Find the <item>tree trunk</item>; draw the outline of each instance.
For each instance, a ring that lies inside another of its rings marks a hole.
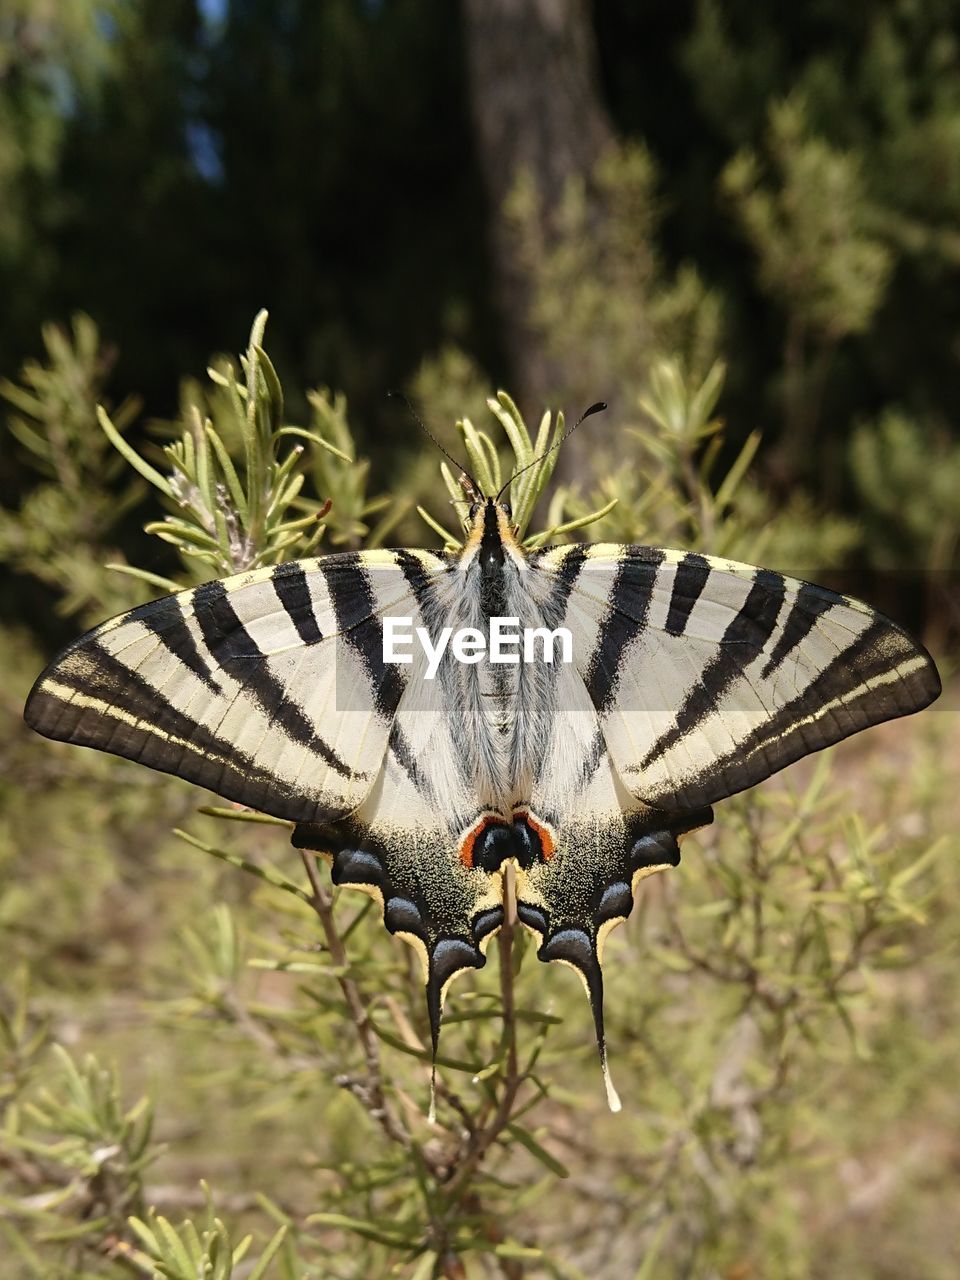
[[[533,283],[526,277],[503,205],[522,170],[529,172],[541,197],[543,241],[550,243],[549,213],[570,177],[588,176],[604,146],[612,139],[612,130],[597,90],[595,41],[586,0],[464,0],[464,18],[471,102],[480,163],[490,206],[491,245],[498,298],[513,383],[526,413],[536,416],[561,384],[540,339],[528,321]]]

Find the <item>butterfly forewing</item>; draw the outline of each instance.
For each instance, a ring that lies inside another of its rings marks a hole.
[[[930,656],[894,623],[857,601],[770,571],[730,561],[655,548],[599,545],[582,552],[560,547],[541,557],[537,569],[562,577],[569,560],[576,561],[576,575],[567,572],[567,624],[573,633],[575,661],[597,712],[607,745],[626,786],[640,801],[672,810],[706,806],[757,783],[795,760],[871,725],[922,709],[938,696],[941,684]]]
[[[351,811],[373,786],[383,759],[392,721],[405,684],[405,667],[383,664],[377,617],[387,610],[417,614],[412,567],[390,552],[325,557],[246,573],[153,602],[98,627],[65,650],[38,679],[25,708],[26,722],[46,736],[113,752],[199,784],[227,798],[294,821],[315,821]],[[410,557],[421,573],[443,573],[447,562],[426,552]]]

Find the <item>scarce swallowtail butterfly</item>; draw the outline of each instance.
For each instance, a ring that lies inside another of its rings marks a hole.
[[[25,707],[26,722],[43,735],[127,757],[294,824],[293,844],[329,858],[334,884],[365,890],[380,902],[385,928],[415,947],[422,960],[435,1057],[445,992],[456,974],[484,966],[487,945],[504,921],[504,868],[515,866],[517,918],[537,936],[539,958],[574,966],[589,996],[611,1107],[620,1107],[606,1069],[601,962],[606,935],[629,915],[641,878],[678,863],[681,836],[712,821],[711,805],[756,784],[799,758],[879,722],[918,711],[938,697],[941,683],[929,654],[892,622],[856,600],[762,569],[703,555],[636,545],[564,545],[528,552],[520,545],[508,505],[488,496],[473,502],[463,550],[447,554],[417,549],[335,554],[248,572],[160,599],[104,623],[68,647],[39,678]],[[491,617],[515,619],[520,629],[569,630],[572,662],[460,662],[448,645],[431,680],[425,653],[414,645],[407,665],[385,660],[383,619],[403,617],[435,639],[445,628],[486,630]]]

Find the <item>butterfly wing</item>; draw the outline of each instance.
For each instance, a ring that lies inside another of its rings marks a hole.
[[[449,562],[426,552],[371,552],[292,562],[214,582],[151,603],[106,622],[68,647],[39,677],[25,706],[25,721],[45,736],[104,750],[177,775],[235,801],[291,821],[315,821],[353,810],[375,783],[406,681],[406,667],[384,663],[379,618],[385,612],[416,613],[415,584],[425,576],[443,574]]]
[[[928,653],[890,620],[856,600],[774,572],[711,557],[647,547],[600,546],[556,548],[542,556],[537,567],[565,584],[567,602],[566,624],[573,633],[574,660],[598,715],[604,739],[626,788],[645,803],[672,811],[707,806],[757,783],[796,760],[874,724],[920,710],[936,699],[942,686]]]
[[[98,627],[65,650],[38,679],[25,708],[26,722],[46,736],[112,752],[184,778],[226,797],[296,823],[294,844],[330,855],[334,882],[362,889],[379,899],[387,929],[415,946],[423,958],[435,1042],[444,990],[456,973],[484,964],[484,947],[503,920],[499,876],[470,868],[458,857],[463,831],[475,820],[477,803],[450,714],[451,680],[426,680],[422,648],[408,665],[384,662],[382,617],[394,614],[437,633],[456,595],[447,558],[418,550],[340,555],[286,564],[211,583],[143,606]],[[444,671],[455,681],[459,673],[448,661]]]
[[[629,915],[640,878],[679,862],[679,836],[712,821],[711,804],[754,784],[790,763],[871,724],[920,709],[935,699],[941,686],[930,656],[891,622],[856,601],[768,571],[717,559],[644,547],[574,546],[547,550],[532,561],[533,590],[553,627],[560,616],[572,635],[573,664],[557,670],[554,722],[529,803],[538,829],[537,854],[518,877],[518,916],[539,938],[539,958],[574,966],[587,987],[606,1076],[602,1005],[602,952],[607,933]],[[611,1107],[620,1106],[606,1075]]]
[[[447,661],[436,682],[426,678],[422,652],[409,667],[384,663],[381,617],[401,613],[433,633],[463,612],[465,584],[451,580],[452,560],[425,552],[385,552],[327,557],[241,575],[158,601],[106,623],[68,648],[39,678],[24,715],[41,734],[125,755],[297,824],[294,843],[330,855],[335,882],[366,890],[379,899],[387,929],[416,946],[424,962],[434,1048],[445,987],[458,972],[483,965],[485,945],[503,921],[500,848],[519,861],[518,914],[540,937],[540,958],[573,964],[588,986],[603,1057],[601,954],[608,929],[628,915],[638,878],[678,860],[677,836],[712,819],[709,804],[866,725],[919,709],[937,696],[940,684],[928,655],[891,623],[854,601],[748,566],[642,547],[564,547],[535,555],[526,583],[533,621],[563,622],[573,635],[574,663],[518,685],[512,776],[529,777],[525,812],[495,814],[493,857],[474,866],[472,832],[482,829],[486,746],[477,687]]]

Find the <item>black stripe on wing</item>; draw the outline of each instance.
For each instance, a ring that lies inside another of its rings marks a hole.
[[[838,603],[838,597],[833,593],[802,581],[780,634],[761,673],[761,678],[765,680],[801,644],[816,626],[820,618]]]
[[[276,566],[271,575],[274,591],[304,644],[314,644],[322,640],[323,636],[316,617],[311,593],[306,574],[298,562],[286,562]]]
[[[212,693],[219,694],[223,691],[215,676],[214,671],[202,655],[190,630],[179,597],[170,596],[163,599],[145,604],[131,611],[127,618],[130,622],[139,622],[159,639],[171,656],[197,676]]]
[[[450,623],[453,598],[458,586],[462,590],[464,577],[456,573],[456,561],[449,556],[439,561],[433,569],[426,566],[420,556],[404,549],[393,551],[394,558],[411,590],[420,614],[420,624],[426,628],[434,645],[438,644],[441,630]],[[440,669],[441,688],[448,689],[447,680],[450,668],[443,664]]]
[[[574,544],[565,549],[565,553],[557,566],[548,569],[550,576],[556,583],[554,597],[555,602],[559,605],[565,606],[571,592],[576,585],[587,558],[588,546],[584,544]],[[529,557],[532,568],[542,568],[541,562],[547,554],[556,554],[556,547],[533,551]]]
[[[319,735],[300,707],[289,695],[282,681],[271,671],[266,658],[238,616],[229,598],[229,593],[222,581],[213,581],[195,589],[192,599],[195,616],[211,655],[227,674],[251,694],[272,725],[277,725],[290,740],[312,751],[344,778],[353,777],[354,771]]]
[[[658,570],[666,555],[658,548],[643,548],[644,558],[625,555],[619,562],[608,600],[608,611],[604,618],[586,677],[587,692],[598,712],[603,713],[613,701],[619,684],[621,660],[624,650],[645,627]]]
[[[681,559],[676,568],[672,593],[665,626],[665,630],[671,635],[678,636],[683,634],[693,608],[705,588],[711,572],[709,564],[704,556],[694,553],[688,553]]]
[[[856,640],[839,652],[830,664],[796,697],[691,780],[679,779],[676,791],[657,797],[657,803],[710,804],[751,786],[806,755],[836,743],[867,727],[922,710],[936,700],[942,690],[939,676],[929,655],[889,620],[878,616]]]
[[[403,668],[394,663],[384,663],[382,619],[378,614],[378,605],[371,581],[372,570],[365,567],[361,556],[356,552],[338,556],[336,562],[321,563],[336,621],[338,632],[355,653],[368,680],[378,713],[385,718],[393,718],[405,686]]]
[[[24,712],[27,723],[44,736],[107,751],[181,777],[230,799],[291,821],[322,821],[316,804],[295,792],[266,766],[178,710],[151,684],[93,640],[73,649],[69,659],[43,675],[29,698]],[[78,701],[67,701],[46,685],[60,685],[78,695]]]
[[[432,629],[432,625],[437,619],[437,615],[445,609],[447,602],[447,593],[443,591],[442,584],[450,582],[449,574],[455,571],[455,562],[448,560],[432,569],[427,568],[420,557],[405,549],[398,549],[393,552],[395,562],[401,570],[406,581],[411,588],[419,608],[424,624]],[[441,564],[446,572],[437,572]]]
[[[428,778],[418,765],[410,743],[399,724],[394,722],[389,741],[389,748],[398,765],[407,776],[412,784],[423,797],[426,804],[433,808],[437,807],[434,789]]]
[[[770,570],[757,570],[747,598],[726,629],[717,652],[707,664],[677,710],[673,725],[656,739],[641,762],[641,768],[645,767],[687,735],[694,732],[715,710],[720,700],[735,680],[742,678],[745,667],[757,657],[772,636],[785,598],[785,583],[782,576]]]

